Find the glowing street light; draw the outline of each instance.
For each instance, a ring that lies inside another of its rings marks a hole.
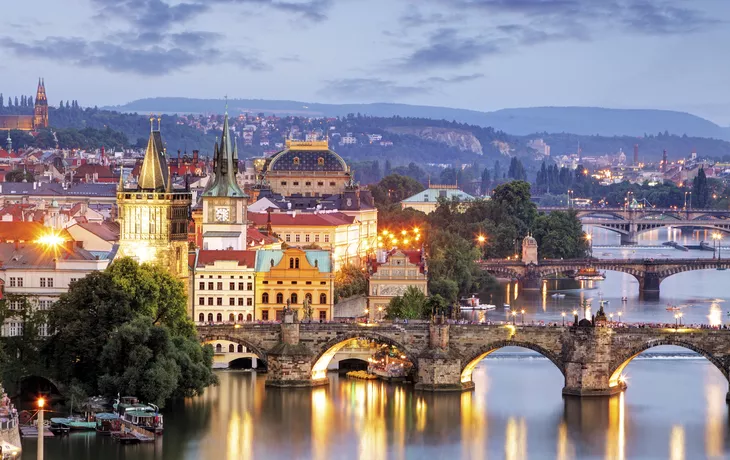
[[[44,460],[44,431],[43,433],[44,425],[44,410],[45,400],[41,396],[37,402],[39,410],[38,411],[37,427],[38,433],[37,459],[38,460]]]
[[[483,235],[481,234],[477,236],[477,239],[478,243],[482,244],[485,243],[486,239],[487,238]]]
[[[523,308],[521,311],[521,323],[524,324],[524,319],[525,311]]]
[[[517,324],[516,323],[515,324],[517,312],[513,310],[511,313],[512,317],[513,325]]]
[[[618,320],[620,324],[621,320],[622,312],[620,311],[616,314],[618,315]]]
[[[717,249],[718,255],[718,260],[721,260],[721,244],[722,234],[719,232],[713,232],[711,236],[714,241],[713,243]]]
[[[565,325],[565,318],[566,314],[563,310],[563,312],[561,312],[562,320],[562,324],[564,328]]]

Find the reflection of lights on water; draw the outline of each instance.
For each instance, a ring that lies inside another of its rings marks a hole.
[[[609,426],[608,435],[606,439],[606,458],[621,460],[625,460],[625,405],[624,392],[622,392],[615,397],[611,397],[609,401]]]
[[[710,311],[708,317],[711,326],[718,326],[722,325],[722,311],[717,303],[713,302],[710,306]]]
[[[705,393],[706,403],[705,440],[705,452],[708,458],[722,458],[724,454],[724,421],[725,406],[717,403],[722,400],[725,392],[723,384],[713,383],[706,385]],[[707,372],[705,377],[706,381],[716,378],[716,371],[714,366],[706,366]]]
[[[510,417],[507,423],[505,435],[505,460],[518,460],[527,458],[527,428],[525,420],[522,418],[517,421],[514,417]]]
[[[669,450],[670,452],[670,460],[685,460],[685,435],[683,426],[679,425],[674,425],[671,430]]]

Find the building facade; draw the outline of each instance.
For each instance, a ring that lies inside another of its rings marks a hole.
[[[307,307],[311,308],[311,321],[328,321],[332,319],[332,305],[334,294],[334,277],[330,252],[322,250],[305,250],[297,248],[288,248],[280,250],[258,250],[256,257],[256,281],[255,285],[256,305],[255,319],[262,321],[281,321],[286,307],[292,308],[299,320],[307,319]]]
[[[35,102],[33,115],[0,115],[0,130],[16,130],[31,131],[48,127],[48,104],[45,87],[44,80],[39,78]]]
[[[379,250],[375,260],[370,263],[370,273],[368,285],[368,310],[370,319],[375,320],[383,319],[387,306],[392,298],[403,295],[409,287],[414,286],[426,295],[428,281],[426,260],[422,250],[408,250],[394,249],[390,251]]]
[[[212,250],[198,250],[193,257],[190,288],[190,315],[193,320],[202,323],[219,323],[226,322],[233,323],[250,322],[255,318],[255,271],[256,251],[230,250],[226,251]]]
[[[465,203],[474,199],[474,197],[462,191],[455,185],[429,185],[429,188],[401,201],[402,209],[410,208],[428,214],[436,210],[440,198],[449,200],[456,199]]]
[[[119,255],[131,257],[141,263],[157,263],[168,269],[175,276],[188,282],[188,220],[192,197],[190,191],[173,189],[158,123],[158,130],[152,128],[136,188],[125,189],[121,180],[118,186],[117,199],[120,226]]]

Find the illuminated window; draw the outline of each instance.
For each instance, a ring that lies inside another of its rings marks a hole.
[[[294,157],[293,160],[293,164],[296,166],[300,165],[300,158],[298,157]]]
[[[296,293],[292,293],[290,298],[291,302],[291,304],[297,304],[298,302],[298,295]]]
[[[262,304],[268,304],[269,302],[269,294],[267,293],[263,293],[262,296]]]
[[[318,166],[324,166],[325,161],[323,157],[319,157],[317,161]]]
[[[277,293],[276,296],[276,303],[283,303],[283,294],[281,293]]]
[[[327,295],[323,293],[321,294],[320,295],[320,304],[326,304],[327,302]]]

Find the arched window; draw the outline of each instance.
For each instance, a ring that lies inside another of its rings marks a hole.
[[[222,322],[223,320],[223,318],[222,313],[218,313],[216,317],[216,321],[218,322]]]
[[[294,260],[295,259],[291,258],[289,260],[289,268],[292,269],[294,268]]]
[[[298,295],[296,293],[292,293],[290,298],[291,302],[291,304],[297,304],[298,302]]]
[[[327,295],[323,293],[321,294],[320,295],[320,304],[326,304],[327,302]]]
[[[235,349],[234,344],[229,344],[229,353],[233,353]]]
[[[301,259],[297,258],[295,260],[295,266],[294,268],[298,269],[299,267],[299,260]]]
[[[213,322],[213,318],[214,318],[212,313],[209,313],[208,316],[208,322]]]
[[[262,304],[268,304],[269,302],[269,294],[267,293],[263,293],[262,296]]]
[[[244,318],[243,314],[241,313],[242,314],[238,314],[238,320],[239,322],[243,322]]]
[[[324,163],[325,161],[323,157],[319,157],[317,161],[319,167],[320,166],[324,166]]]
[[[283,294],[281,293],[277,293],[276,296],[276,303],[279,304],[283,303]]]
[[[251,320],[252,322],[252,316],[250,313],[248,314],[247,315],[246,321],[250,322]]]
[[[239,344],[237,348],[238,353],[242,353],[244,352],[244,348],[243,345]]]
[[[234,322],[235,320],[235,315],[232,313],[230,313],[229,316],[229,320],[230,322]]]
[[[215,347],[215,352],[217,353],[221,353],[222,351],[222,346],[219,342]]]
[[[312,297],[311,293],[307,293],[306,295],[305,293],[305,302],[309,303],[311,306],[312,302]]]
[[[294,157],[293,160],[293,164],[296,166],[300,165],[300,158],[298,157]]]
[[[201,323],[205,321],[205,317],[204,313],[200,313],[199,316],[199,322],[201,322]]]

